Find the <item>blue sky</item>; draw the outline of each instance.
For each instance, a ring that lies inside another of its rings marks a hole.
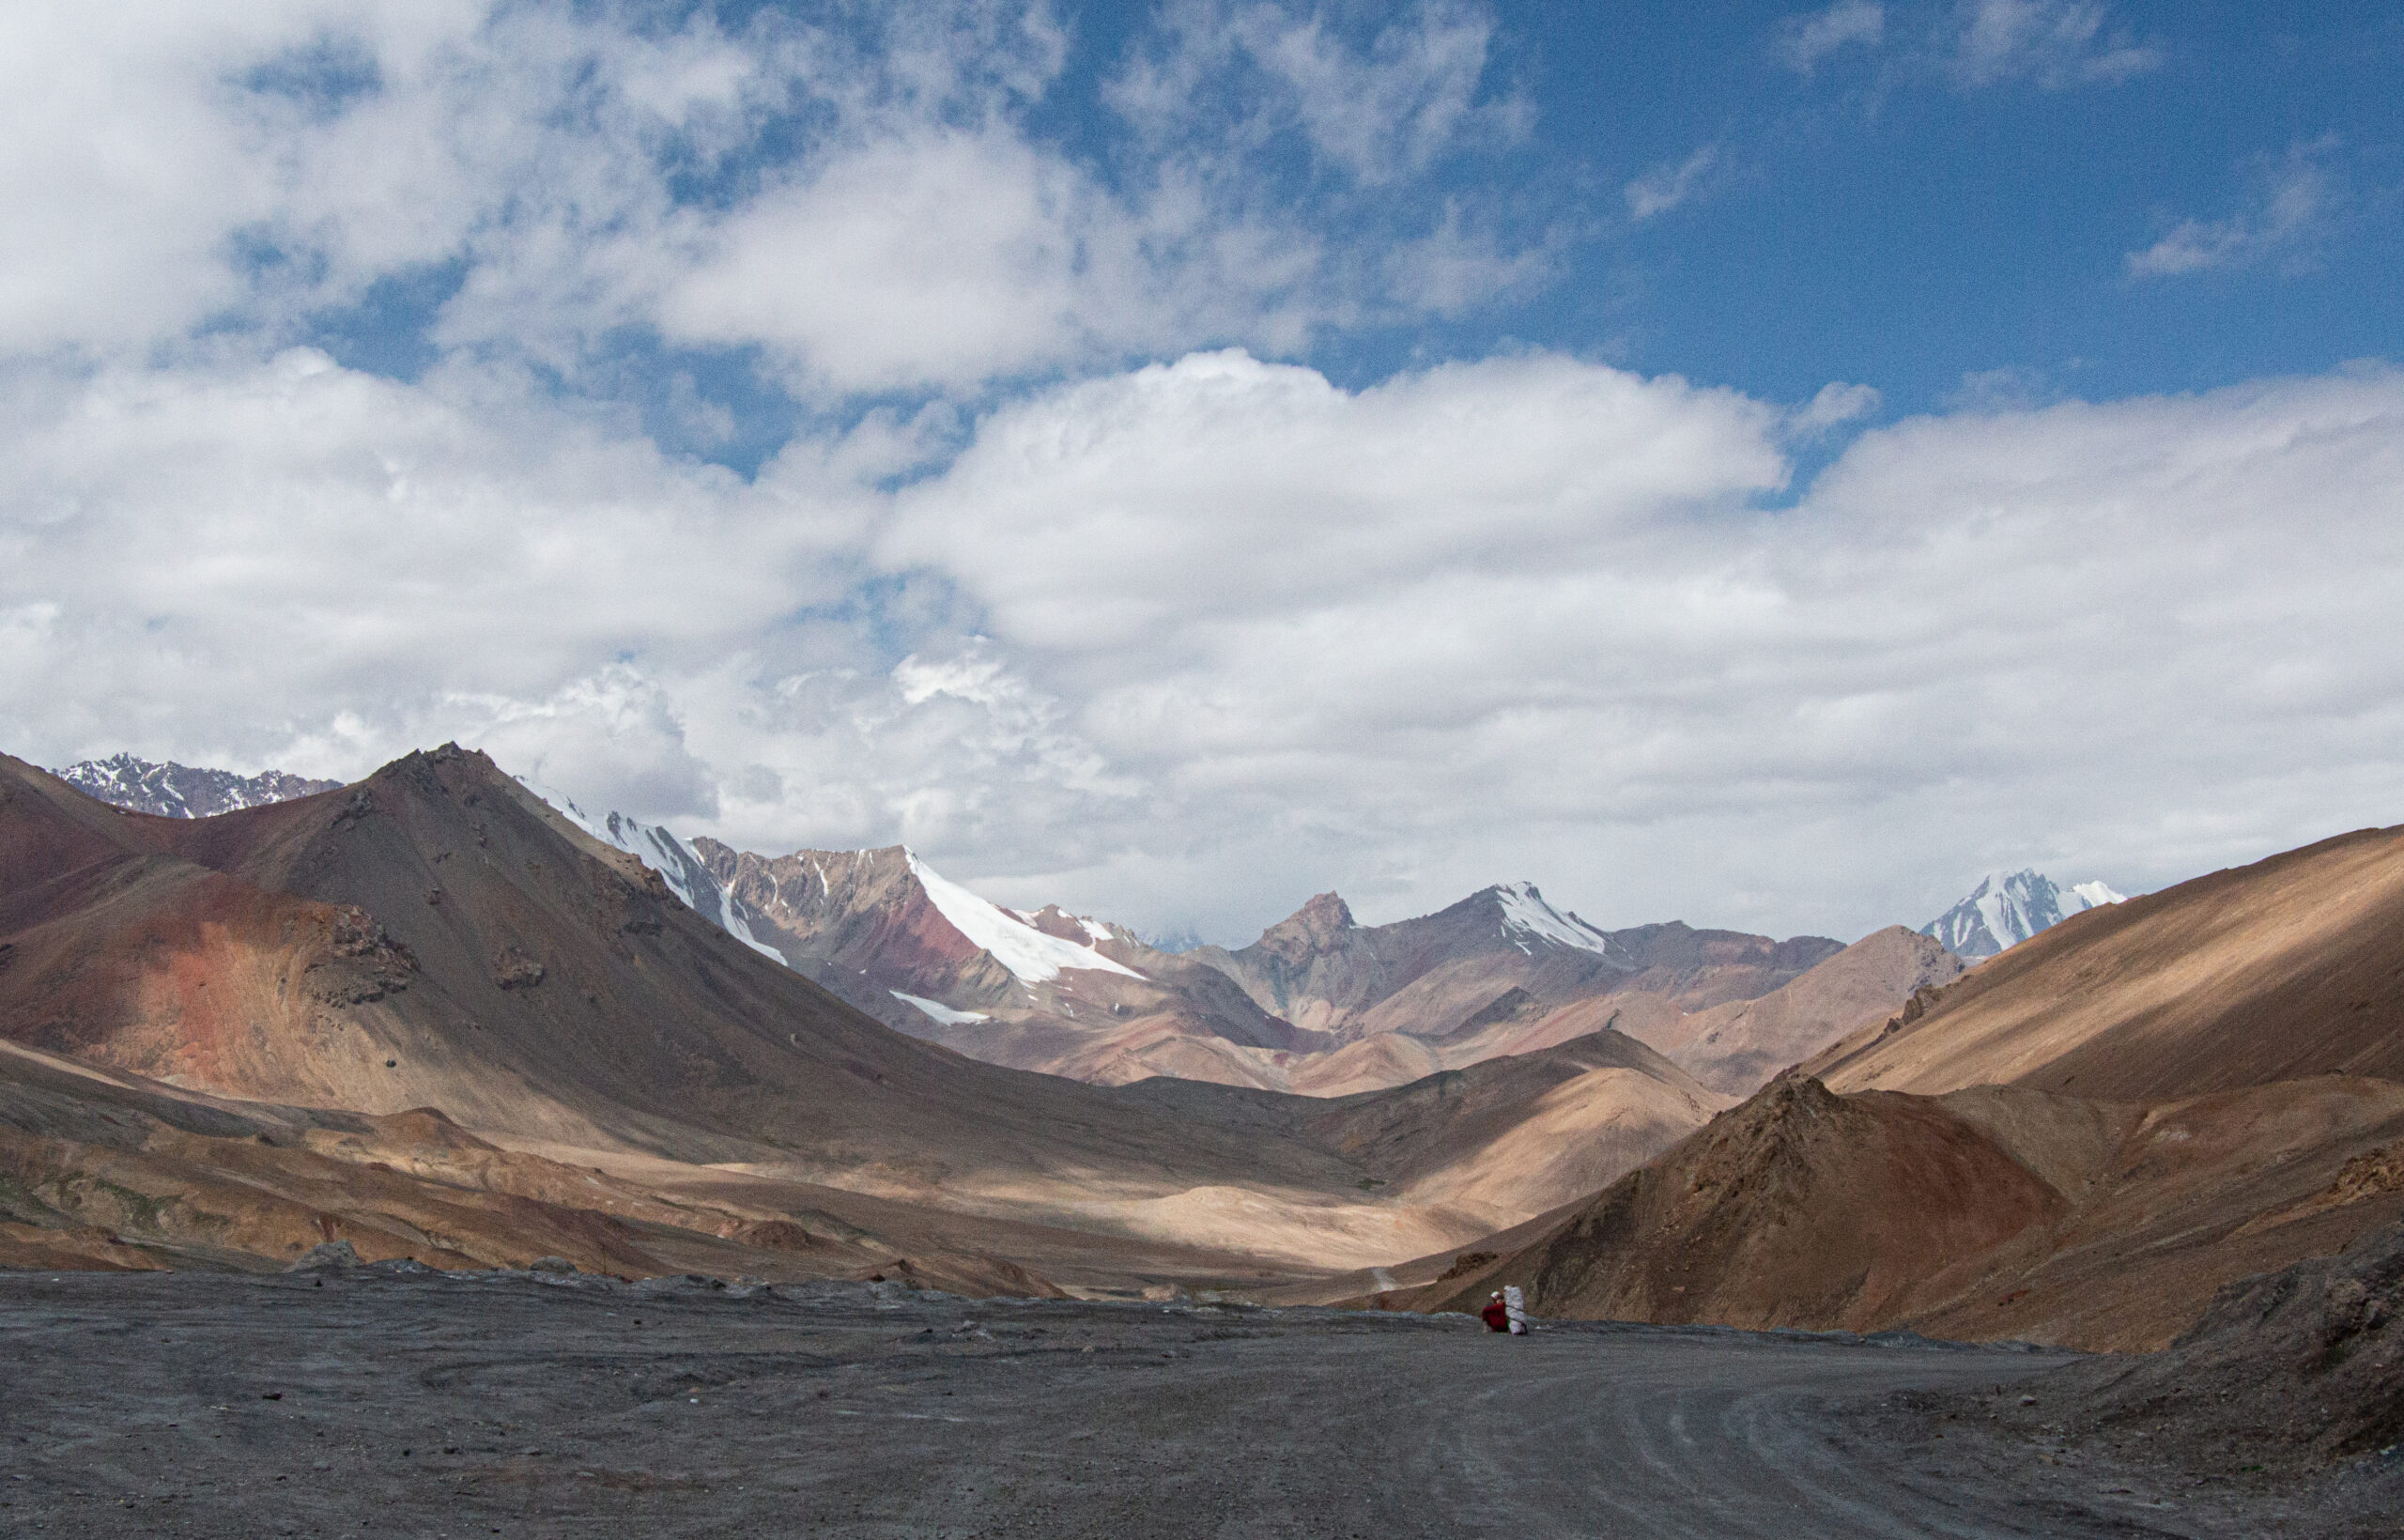
[[[2365,823],[2394,823],[2404,776],[2404,375],[2397,371],[2404,247],[2404,20],[2392,6],[2248,7],[2026,0],[1664,7],[1213,0],[1090,8],[999,0],[755,7],[512,0],[22,0],[0,28],[0,743],[50,764],[112,751],[342,776],[455,736],[597,804],[764,850],[907,843],[994,895],[1239,941],[1328,886],[1379,920],[1523,878],[1604,924],[1667,918],[1838,935],[1929,918],[1995,866],[2144,889]]]

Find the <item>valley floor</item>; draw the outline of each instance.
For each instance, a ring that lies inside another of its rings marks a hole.
[[[960,1300],[882,1285],[724,1286],[403,1270],[387,1266],[311,1276],[23,1274],[0,1276],[0,1534],[318,1535],[1370,1536],[2069,1536],[2381,1533],[2324,1489],[2222,1483],[2113,1466],[1971,1418],[1939,1423],[1908,1409],[2018,1393],[2072,1355],[1919,1343],[1581,1324],[1510,1340],[1458,1318],[1216,1306]]]

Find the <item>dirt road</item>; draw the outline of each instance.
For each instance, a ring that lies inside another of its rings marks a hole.
[[[365,1271],[307,1277],[11,1275],[0,1279],[0,1534],[544,1536],[1974,1536],[2330,1533],[2260,1492],[2192,1497],[2183,1482],[2061,1462],[1969,1423],[1898,1431],[1892,1398],[1910,1391],[2017,1391],[2056,1355],[1644,1328],[1558,1327],[1515,1341],[1458,1319],[1198,1306],[970,1301],[857,1286],[742,1287]]]

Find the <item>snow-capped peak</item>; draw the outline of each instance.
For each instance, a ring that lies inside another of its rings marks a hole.
[[[2080,909],[2099,907],[2126,901],[2127,896],[2116,891],[2101,881],[2090,881],[2071,886],[2060,890],[2066,897],[2074,897],[2082,901],[2076,910],[2064,903],[2064,914],[2076,912]]]
[[[1531,882],[1501,885],[1495,890],[1502,912],[1502,927],[1504,937],[1524,947],[1524,936],[1604,955],[1610,950],[1604,934],[1584,922],[1551,907]]]
[[[1045,933],[1004,909],[937,874],[914,854],[904,849],[909,869],[943,917],[973,944],[994,956],[1004,967],[1024,983],[1045,982],[1071,969],[1110,972],[1139,978],[1144,976],[1092,948]]]
[[[2047,929],[2073,914],[2124,901],[2125,897],[2098,880],[2064,886],[2030,868],[2014,872],[1991,872],[1981,878],[1971,893],[1942,916],[1920,929],[1962,958],[1990,957]]]

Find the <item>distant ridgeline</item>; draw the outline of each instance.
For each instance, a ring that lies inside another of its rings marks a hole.
[[[124,752],[106,759],[84,761],[53,773],[95,798],[130,809],[160,816],[189,818],[206,817],[335,789],[341,781],[311,779],[270,769],[247,778],[226,771],[149,762]]]
[[[1969,961],[1993,956],[2035,935],[2074,914],[2126,899],[2098,880],[2063,886],[2031,869],[2012,873],[1993,872],[1982,878],[1971,893],[1936,919],[1922,927],[1919,933],[1933,937],[1956,955]]]

